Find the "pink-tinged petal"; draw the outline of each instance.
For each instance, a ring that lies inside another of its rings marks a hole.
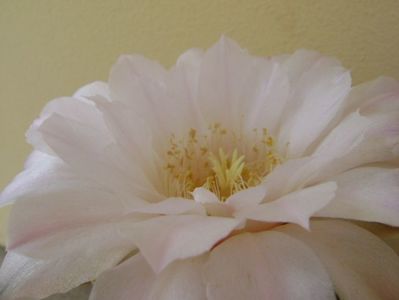
[[[195,189],[194,190],[192,193],[193,196],[195,201],[202,204],[209,203],[218,203],[220,202],[217,196],[212,192],[205,188],[200,187]]]
[[[209,250],[218,242],[224,238],[240,223],[236,219],[217,217],[212,217],[196,215],[178,215],[176,216],[163,216],[140,222],[121,232],[123,234],[134,242],[155,272],[159,273],[169,264],[178,259],[182,259],[199,255]]]
[[[80,179],[70,169],[67,165],[58,158],[39,151],[33,151],[25,163],[25,170],[16,176],[10,184],[4,189],[0,195],[0,206],[4,206],[24,197],[25,195],[42,194],[48,190],[51,190],[61,185],[67,185]]]
[[[314,152],[313,156],[323,157],[330,162],[335,159],[339,158],[345,155],[351,151],[357,146],[358,146],[363,139],[365,134],[371,123],[369,119],[360,115],[359,112],[354,112],[342,121],[337,127],[332,130],[329,134],[321,143]]]
[[[289,92],[287,80],[278,64],[269,60],[252,57],[236,43],[223,36],[218,42],[205,52],[201,63],[196,100],[206,125],[217,122],[232,130],[244,130],[251,133],[254,128],[261,128],[268,127],[271,131],[275,130]],[[274,101],[278,97],[280,101]]]
[[[324,165],[318,172],[317,176],[314,176],[314,180],[318,181],[326,179],[356,167],[371,163],[386,162],[391,162],[397,159],[397,152],[395,155],[395,149],[399,144],[399,113],[394,112],[382,114],[374,114],[366,117],[368,125],[366,124],[364,132],[362,134],[363,137],[351,147],[342,153],[336,152],[341,155],[334,155],[335,159]],[[334,134],[334,131],[327,137],[320,147],[323,151],[317,151],[320,157],[330,156],[331,150],[329,150],[329,146],[333,149],[338,149],[342,146],[337,146],[340,142],[339,136],[342,136],[343,140],[346,141],[345,135],[349,134],[352,135],[350,126],[347,132],[344,127],[339,125],[336,130],[341,132],[334,141],[330,136]],[[361,133],[361,128],[359,128]]]
[[[281,129],[278,139],[280,151],[285,152],[287,157],[292,158],[299,157],[305,153],[307,149],[319,136],[324,131],[340,109],[351,87],[351,78],[349,72],[342,67],[336,60],[326,57],[321,56],[316,53],[299,50],[284,63],[287,73],[294,77],[292,80],[291,95],[292,99],[287,103],[287,107]],[[308,58],[303,61],[303,57]]]
[[[269,231],[256,234],[241,234],[228,239],[211,251],[209,260],[205,266],[203,277],[207,288],[207,300],[214,300],[227,299],[231,300],[256,299],[335,299],[333,288],[327,273],[316,255],[304,244],[284,234],[273,231]]]
[[[380,238],[387,244],[399,255],[399,228],[395,227],[388,226],[383,224],[367,222],[358,221],[356,222],[352,222],[359,226],[371,232]]]
[[[156,139],[161,136],[167,136],[173,133],[178,133],[181,128],[181,113],[178,105],[173,97],[173,91],[168,91],[167,78],[168,72],[159,64],[137,55],[126,55],[119,58],[117,62],[113,67],[110,74],[109,83],[112,99],[116,102],[122,102],[134,112],[131,123],[134,123],[134,118],[145,119],[146,125],[153,133],[157,135]]]
[[[74,93],[74,97],[79,97],[87,99],[89,99],[94,96],[98,96],[100,95],[104,97],[109,98],[110,97],[110,93],[108,85],[108,83],[101,81],[95,81],[80,88]]]
[[[259,205],[247,211],[243,211],[240,215],[249,219],[266,222],[288,222],[297,224],[307,229],[309,228],[309,219],[318,211],[325,206],[334,198],[337,185],[332,181],[300,190],[286,195],[274,201]]]
[[[155,150],[162,146],[153,143],[161,139],[154,136],[145,120],[138,116],[132,107],[118,101],[110,102],[102,98],[96,97],[92,99],[102,113],[106,124],[121,152],[121,156],[125,159],[122,167],[131,179],[130,182],[135,182],[135,191],[140,191],[141,197],[145,197],[146,201],[153,202],[159,201],[165,198],[162,194],[164,186],[161,184],[165,181],[159,168],[161,158]]]
[[[139,196],[143,198],[157,197],[157,193],[148,184],[145,177],[142,172],[132,172],[130,168],[126,168],[126,158],[121,152],[119,147],[114,142],[110,135],[82,123],[71,120],[57,114],[53,114],[43,122],[39,129],[42,134],[45,141],[58,156],[76,172],[85,177],[90,178],[104,186],[124,194]],[[136,167],[132,170],[137,171]]]
[[[163,271],[159,274],[151,289],[149,299],[176,300],[176,299],[195,300],[202,300],[207,299],[206,294],[206,287],[203,281],[202,272],[203,265],[207,258],[207,254],[191,258],[177,261],[171,264]]]
[[[142,300],[151,299],[174,300],[178,299],[191,300],[201,300],[206,299],[205,286],[201,277],[201,270],[205,257],[202,256],[175,262],[171,264],[163,271],[159,274],[154,273],[150,266],[141,254],[137,254],[113,269],[102,274],[95,283],[89,300],[106,300],[110,299],[127,300],[133,299]]]
[[[259,186],[249,188],[238,192],[232,195],[226,200],[226,204],[232,207],[236,213],[240,211],[244,210],[250,207],[255,206],[262,202],[266,196],[267,190],[264,185],[257,185]]]
[[[8,252],[3,262],[0,272],[0,299],[8,300],[27,299],[41,299],[56,293],[64,293],[75,287],[79,286],[80,284],[94,280],[104,271],[116,265],[127,253],[118,249],[94,250],[92,247],[88,246],[85,251],[72,253],[58,259],[38,260],[12,252]]]
[[[111,299],[120,300],[132,300],[130,299],[144,300],[148,299],[149,293],[153,284],[156,279],[156,275],[152,270],[141,254],[137,254],[112,269],[105,272],[96,280],[89,299],[92,300],[107,300]]]
[[[203,59],[204,51],[200,49],[190,49],[180,56],[177,61],[176,66],[172,67],[168,75],[169,75],[167,79],[168,91],[172,96],[173,100],[173,106],[178,108],[179,116],[178,124],[186,124],[186,126],[179,126],[182,128],[175,128],[177,135],[186,134],[187,128],[196,128],[200,129],[204,124],[203,118],[200,112],[197,101],[198,80],[201,68],[201,64]]]
[[[131,212],[135,212],[149,214],[163,214],[167,215],[188,213],[192,213],[205,214],[204,208],[199,204],[190,199],[180,198],[169,198],[160,202],[152,203],[132,209]]]
[[[264,202],[273,200],[278,198],[286,194],[303,187],[310,177],[316,172],[318,167],[319,167],[320,163],[317,159],[310,157],[306,157],[302,158],[289,160],[278,166],[265,178],[264,183],[265,187],[267,190],[266,198]]]
[[[127,225],[121,221],[119,222],[106,220],[96,221],[87,220],[83,222],[70,225],[58,226],[54,225],[34,231],[33,230],[26,235],[16,236],[20,239],[13,238],[13,227],[10,225],[10,239],[7,250],[16,252],[24,255],[28,255],[34,258],[43,259],[57,259],[68,256],[75,252],[84,253],[88,247],[95,251],[102,251],[105,249],[118,249],[127,253],[135,249],[134,242],[119,234],[121,228],[125,228]]]
[[[281,122],[281,117],[284,110],[289,99],[291,87],[289,81],[288,76],[284,71],[281,65],[272,60],[256,58],[253,58],[253,65],[250,73],[248,76],[247,81],[244,85],[242,95],[247,94],[247,99],[237,104],[242,106],[241,111],[247,111],[246,116],[245,129],[249,132],[253,132],[253,128],[267,128],[272,135],[276,134]],[[278,102],[274,100],[279,99]]]
[[[317,216],[325,217],[353,219],[374,222],[378,222],[394,226],[399,226],[399,169],[389,169],[374,167],[364,167],[350,170],[339,175],[333,179],[338,185],[336,196],[329,204],[317,213]]]
[[[372,234],[365,230],[348,222],[338,221],[315,221],[311,223],[311,231],[306,231],[297,226],[289,225],[278,227],[277,230],[287,234],[304,242],[318,255],[326,268],[333,282],[337,295],[342,299],[383,299],[392,300],[396,299],[399,294],[399,261],[398,257],[394,251],[382,241]]]
[[[200,187],[195,189],[192,193],[195,201],[201,204],[205,209],[208,215],[213,216],[227,217],[231,217],[233,210],[230,206],[225,203],[220,202],[217,196],[212,192],[205,188]]]
[[[378,112],[390,112],[399,109],[399,85],[398,81],[392,78],[384,77],[380,77],[376,79],[353,87],[346,102],[345,113],[350,113],[359,109],[361,113],[367,115]]]
[[[63,98],[58,98],[48,103],[43,109],[39,117],[32,124],[26,133],[27,141],[37,150],[53,154],[51,147],[49,147],[43,139],[42,133],[39,130],[44,121],[53,114],[58,114],[69,120],[81,123],[90,128],[94,128],[99,132],[107,132],[106,128],[101,115],[92,102],[86,99],[69,97],[61,97]]]
[[[90,181],[79,179],[73,177],[69,178],[59,177],[60,181],[49,181],[50,187],[44,186],[29,190],[14,203],[9,219],[8,248],[29,255],[45,258],[63,255],[64,251],[76,246],[82,250],[90,244],[90,239],[97,240],[101,243],[106,243],[108,239],[118,238],[114,228],[115,224],[126,212],[140,203],[134,204],[133,198],[123,199],[112,191]],[[108,231],[110,235],[105,238],[101,235]]]
[[[251,66],[251,57],[233,41],[223,36],[217,43],[207,50],[203,57],[198,82],[197,102],[207,125],[216,122],[220,122],[225,127],[233,129],[235,125],[239,123],[237,120],[242,117],[238,113],[239,100],[242,95],[243,84]],[[232,110],[237,109],[237,112]]]
[[[268,190],[267,199],[271,200],[299,188],[322,181],[329,180],[334,176],[352,168],[369,163],[389,161],[395,158],[394,147],[399,144],[399,126],[397,114],[378,114],[366,117],[359,114],[359,112],[354,112],[346,117],[337,127],[332,130],[316,149],[311,156],[293,160],[289,160],[274,170],[265,180],[265,184]]]

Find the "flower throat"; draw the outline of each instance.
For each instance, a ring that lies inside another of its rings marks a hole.
[[[170,136],[168,149],[166,153],[166,163],[164,167],[166,171],[165,181],[166,191],[169,196],[192,198],[191,192],[198,187],[204,187],[216,194],[220,201],[224,201],[231,195],[237,192],[259,184],[265,176],[271,172],[277,165],[281,163],[281,159],[274,149],[275,143],[273,137],[269,134],[267,129],[254,129],[252,142],[248,142],[242,137],[229,132],[218,123],[210,125],[205,134],[201,135],[194,129],[190,129],[184,137],[178,140],[174,134]]]

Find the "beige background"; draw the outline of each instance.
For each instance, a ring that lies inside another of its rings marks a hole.
[[[349,68],[353,70],[354,82],[358,83],[383,74],[399,78],[399,0],[291,0],[213,1],[209,0],[187,1],[160,1],[40,0],[0,0],[0,150],[0,190],[4,187],[23,166],[23,162],[30,150],[24,139],[25,131],[47,101],[58,96],[69,95],[79,86],[97,79],[106,79],[111,65],[121,53],[139,52],[170,67],[181,52],[190,47],[208,47],[224,34],[236,39],[241,45],[257,55],[270,55],[290,52],[297,48],[311,48],[339,58]],[[1,229],[5,227],[0,224],[0,240],[2,236]],[[4,220],[5,210],[0,216]]]

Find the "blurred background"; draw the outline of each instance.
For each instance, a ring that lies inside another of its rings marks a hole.
[[[399,79],[399,0],[274,0],[220,1],[204,0],[192,1],[160,0],[132,1],[111,0],[107,1],[97,0],[0,0],[0,7],[0,167],[0,191],[23,167],[23,163],[31,148],[25,141],[24,133],[46,102],[58,96],[71,95],[78,87],[95,80],[106,80],[111,66],[119,55],[126,53],[140,53],[170,67],[181,52],[192,47],[207,48],[224,34],[236,40],[253,54],[266,56],[291,52],[298,48],[314,49],[340,59],[346,67],[352,70],[354,83],[359,83],[383,74]],[[9,209],[0,209],[0,240],[4,241],[5,220]]]

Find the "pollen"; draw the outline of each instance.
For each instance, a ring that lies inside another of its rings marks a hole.
[[[170,196],[192,198],[192,193],[196,187],[203,187],[215,193],[221,202],[225,201],[229,196],[237,192],[259,184],[282,160],[275,149],[275,141],[266,128],[260,130],[256,129],[247,137],[230,132],[219,123],[210,124],[206,132],[200,134],[196,129],[190,128],[186,135],[179,139],[175,135],[171,135],[165,157],[164,173],[166,194]]]

